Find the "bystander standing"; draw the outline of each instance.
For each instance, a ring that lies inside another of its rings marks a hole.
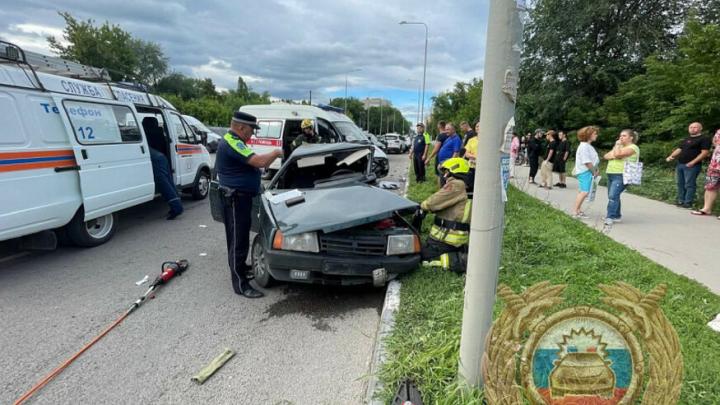
[[[709,155],[709,150],[711,146],[711,139],[702,135],[702,125],[698,122],[694,122],[689,125],[688,132],[690,133],[666,159],[667,163],[677,159],[676,172],[677,188],[678,192],[676,206],[691,209],[696,195],[697,182],[697,178],[701,170],[702,161]]]
[[[692,214],[697,215],[708,215],[712,213],[712,209],[718,193],[720,189],[720,128],[715,133],[713,140],[714,150],[707,168],[705,183],[704,205],[702,209],[696,211],[692,211]],[[717,217],[720,221],[720,216]]]
[[[589,218],[582,210],[582,205],[590,192],[593,186],[594,177],[598,175],[599,156],[591,144],[596,140],[599,132],[599,128],[594,126],[586,126],[579,130],[577,136],[580,144],[576,152],[575,166],[573,173],[577,178],[579,185],[579,191],[573,209],[574,218],[585,219]]]

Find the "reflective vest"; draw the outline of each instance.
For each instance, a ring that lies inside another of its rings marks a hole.
[[[462,219],[458,222],[454,221],[442,220],[436,219],[430,230],[430,237],[434,239],[456,247],[468,244],[469,240],[469,227],[472,204],[472,200],[467,200],[466,202]]]

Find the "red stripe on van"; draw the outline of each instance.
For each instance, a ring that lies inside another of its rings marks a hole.
[[[252,137],[249,141],[248,143],[249,145],[264,146],[268,146],[281,147],[283,142],[279,139],[264,139]]]

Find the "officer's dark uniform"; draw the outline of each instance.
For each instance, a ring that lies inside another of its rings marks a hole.
[[[230,268],[233,288],[237,294],[241,294],[249,288],[248,275],[250,268],[245,264],[249,249],[249,235],[251,222],[252,199],[259,194],[261,173],[259,169],[250,165],[247,160],[255,154],[240,138],[237,134],[230,131],[220,140],[216,154],[216,161],[215,166],[220,186],[234,190],[231,197],[224,198],[224,221],[228,253],[228,262]]]
[[[425,181],[425,176],[426,170],[425,163],[423,159],[423,154],[424,156],[426,146],[431,145],[431,141],[429,133],[423,131],[422,135],[419,133],[414,137],[412,149],[413,153],[412,159],[417,182],[421,182]]]

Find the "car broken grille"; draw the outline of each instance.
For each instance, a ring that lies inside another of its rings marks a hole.
[[[386,251],[386,237],[383,235],[344,235],[325,234],[320,236],[321,252],[330,255],[339,255],[385,256]]]

